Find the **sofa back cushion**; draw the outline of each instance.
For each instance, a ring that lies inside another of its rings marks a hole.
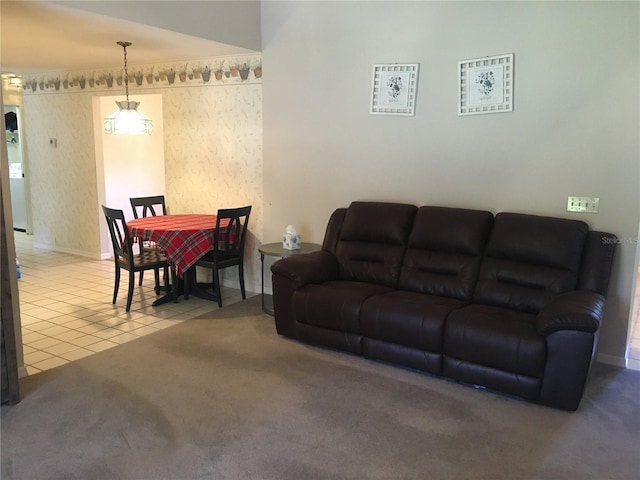
[[[588,233],[588,226],[583,222],[574,220],[510,213],[501,213],[496,216],[489,243],[481,265],[480,274],[474,297],[475,302],[505,307],[526,312],[536,313],[558,294],[577,288],[581,261],[584,247]]]
[[[611,273],[616,246],[619,240],[615,235],[609,233],[589,230],[582,259],[580,276],[577,289],[597,292],[606,297]]]
[[[332,213],[328,222],[323,241],[322,249],[330,252],[335,255],[345,217],[346,216],[347,208],[338,208]]]
[[[335,251],[338,262],[340,279],[373,283],[396,287],[407,243],[417,208],[415,205],[377,202],[353,202],[346,212]]]
[[[419,209],[416,216],[404,260],[399,283],[399,289],[455,298],[462,300],[471,300],[478,275],[481,258],[487,243],[494,215],[487,211],[427,206]]]

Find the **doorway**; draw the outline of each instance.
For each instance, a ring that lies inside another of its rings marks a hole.
[[[630,319],[629,338],[627,353],[626,358],[627,368],[640,371],[640,250],[636,243],[636,276],[634,284],[631,315]]]
[[[22,232],[27,232],[28,227],[26,193],[24,167],[23,142],[21,136],[21,119],[20,110],[17,105],[4,105],[4,111],[6,127],[6,138],[9,167],[9,175],[11,199],[13,219],[13,229]]]
[[[144,109],[144,113],[153,121],[153,133],[149,135],[121,135],[105,134],[103,126],[104,118],[114,110],[114,96],[93,97],[95,156],[99,204],[123,210],[126,220],[133,219],[129,198],[157,195],[165,195],[166,188],[162,94],[131,95],[130,100],[140,102]],[[112,253],[111,241],[102,211],[97,209],[101,234],[100,245],[101,258],[110,258]]]

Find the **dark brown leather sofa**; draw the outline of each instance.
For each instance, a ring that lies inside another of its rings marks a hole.
[[[584,221],[510,213],[493,214],[486,211],[375,202],[354,202],[347,208],[336,209],[329,220],[321,252],[288,257],[272,264],[276,332],[304,341],[435,374],[562,409],[574,410],[578,407],[595,353],[616,242],[615,235],[590,230]]]

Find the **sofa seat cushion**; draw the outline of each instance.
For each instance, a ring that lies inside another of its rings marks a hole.
[[[360,321],[363,335],[368,338],[383,340],[387,342],[431,352],[438,353],[442,352],[444,328],[445,321],[450,312],[465,306],[466,302],[450,298],[405,291],[395,291],[388,293],[368,298],[363,304]]]
[[[487,305],[473,304],[451,312],[447,320],[444,336],[444,353],[447,357],[527,377],[542,378],[546,360],[546,344],[544,338],[536,332],[535,315]]]
[[[369,283],[337,280],[318,284],[311,284],[295,291],[292,299],[294,315],[297,322],[350,333],[361,333],[360,320],[362,306],[367,298],[393,291],[388,287]]]

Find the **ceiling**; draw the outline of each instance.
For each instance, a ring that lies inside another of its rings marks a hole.
[[[120,40],[132,42],[132,46],[127,49],[127,59],[132,64],[151,64],[227,55],[250,53],[250,50],[158,28],[45,2],[29,1],[13,1],[1,0],[0,5],[0,73],[19,75],[53,71],[108,68],[123,65],[123,49],[115,43]]]

